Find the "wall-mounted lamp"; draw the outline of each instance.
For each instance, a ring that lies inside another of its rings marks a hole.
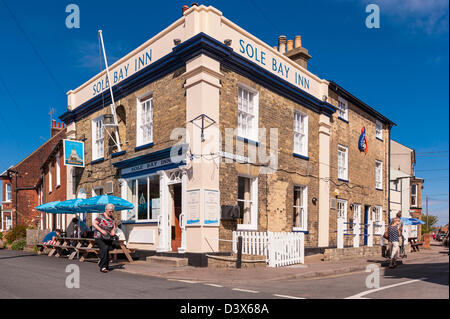
[[[353,210],[354,206],[353,204],[350,204],[350,209]]]
[[[230,39],[225,39],[224,42],[225,45],[230,46],[231,46],[232,42],[232,40]]]
[[[177,38],[173,40],[174,45],[176,46],[180,44],[181,42],[181,40]]]
[[[339,195],[339,190],[337,189],[335,189],[334,192],[335,197],[338,197]]]
[[[312,202],[315,206],[317,202],[317,198],[315,197],[312,198]]]
[[[327,101],[328,97],[325,95],[323,95],[322,99],[325,103]]]
[[[105,114],[104,117],[104,124],[106,125],[110,125],[114,124],[114,122],[113,115],[111,114]]]

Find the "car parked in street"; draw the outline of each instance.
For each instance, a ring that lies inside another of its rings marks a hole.
[[[442,241],[446,234],[447,233],[441,232],[436,235],[436,240],[438,241]]]

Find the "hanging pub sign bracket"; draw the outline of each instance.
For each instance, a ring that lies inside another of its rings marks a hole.
[[[209,127],[216,123],[213,119],[203,113],[201,114],[195,118],[189,121],[190,122],[201,129],[201,141],[203,142],[205,141],[204,134],[204,130]],[[195,123],[195,121],[200,120],[201,118],[201,126]],[[205,118],[208,123],[205,123]],[[207,124],[206,126],[204,125]]]

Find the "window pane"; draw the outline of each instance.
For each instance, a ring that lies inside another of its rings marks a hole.
[[[143,220],[147,219],[147,205],[148,201],[147,188],[147,178],[140,178],[142,179],[138,179],[138,214],[137,216],[138,220]]]

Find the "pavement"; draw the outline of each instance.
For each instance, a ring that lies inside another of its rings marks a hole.
[[[267,299],[373,299],[424,299],[429,298],[448,299],[449,267],[448,248],[436,245],[429,250],[422,249],[417,253],[410,253],[401,265],[393,269],[385,268],[386,259],[378,257],[356,259],[351,261],[325,262],[309,259],[306,265],[297,265],[289,267],[271,268],[259,267],[246,269],[178,267],[151,264],[140,261],[129,263],[113,263],[111,272],[107,274],[100,273],[96,261],[92,258],[83,263],[65,258],[55,258],[28,252],[0,249],[0,299],[29,298],[90,299],[180,299],[197,299],[198,302],[208,304],[203,300],[220,299],[253,299],[261,301]],[[372,265],[370,274],[366,272],[367,265]],[[80,284],[76,287],[72,287],[75,282]],[[271,308],[271,313],[276,309]]]
[[[218,283],[230,283],[260,281],[274,281],[290,279],[315,278],[325,277],[358,272],[364,272],[369,264],[377,264],[382,266],[382,272],[386,270],[388,265],[388,260],[380,256],[375,256],[349,260],[323,262],[316,258],[307,258],[304,265],[295,265],[284,267],[273,268],[269,267],[258,267],[235,269],[237,268],[196,267],[186,266],[180,267],[156,264],[150,264],[144,261],[136,261],[132,263],[124,263],[116,270],[128,273],[170,279],[193,281],[201,281],[206,282],[210,281]],[[443,246],[438,242],[433,242],[430,249],[422,249],[418,252],[414,252],[408,253],[408,257],[402,260],[403,265],[410,263],[416,263],[419,261],[448,254],[448,248]],[[403,267],[400,264],[398,268]]]

